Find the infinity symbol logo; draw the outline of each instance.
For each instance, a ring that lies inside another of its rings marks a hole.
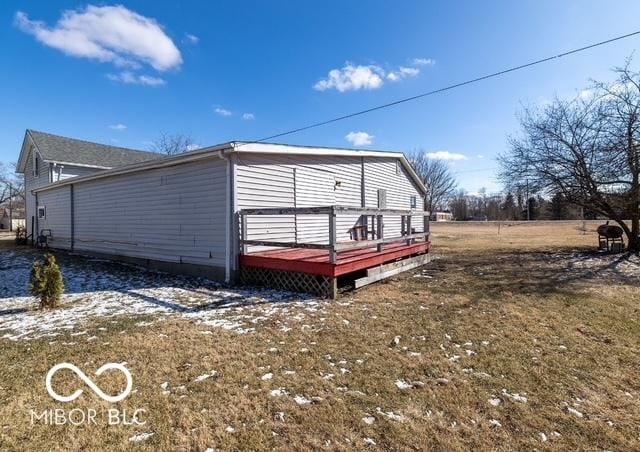
[[[68,396],[62,396],[55,392],[51,385],[51,381],[54,374],[61,369],[68,369],[73,372],[102,399],[108,402],[115,403],[125,399],[129,394],[132,388],[132,377],[129,371],[124,365],[117,363],[108,363],[99,368],[95,373],[98,377],[107,370],[116,369],[121,371],[125,375],[127,382],[124,392],[116,396],[111,396],[106,394],[75,365],[68,363],[60,363],[51,368],[47,374],[45,382],[46,388],[49,394],[56,400],[62,402],[69,402],[75,400],[82,394],[83,390],[79,389]]]

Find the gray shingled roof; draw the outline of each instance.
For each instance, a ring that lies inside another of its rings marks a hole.
[[[33,130],[27,130],[44,160],[49,161],[98,167],[112,168],[151,160],[166,157],[165,155],[151,152],[118,147],[69,138]]]

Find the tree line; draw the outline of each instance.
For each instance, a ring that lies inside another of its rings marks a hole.
[[[640,251],[640,72],[632,70],[630,58],[624,66],[613,69],[615,79],[611,82],[593,81],[590,87],[572,99],[557,98],[540,106],[524,108],[519,115],[521,130],[519,134],[508,138],[508,150],[499,157],[500,170],[499,177],[505,188],[504,194],[488,195],[484,190],[473,196],[458,189],[456,181],[445,162],[430,161],[424,152],[415,152],[410,159],[428,188],[426,207],[430,210],[450,210],[455,219],[516,220],[598,218],[608,219],[618,224],[626,236],[629,250]]]
[[[445,203],[447,211],[451,212],[454,220],[461,221],[507,221],[552,220],[591,219],[598,218],[595,213],[584,209],[571,203],[560,194],[554,195],[550,200],[539,195],[529,196],[522,192],[509,192],[494,194],[487,194],[485,190],[481,189],[478,194],[470,194],[460,189]]]

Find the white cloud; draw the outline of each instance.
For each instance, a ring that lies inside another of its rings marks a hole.
[[[330,89],[335,89],[341,92],[364,89],[371,90],[380,88],[383,84],[384,70],[378,66],[374,65],[365,66],[360,64],[356,66],[351,63],[347,63],[342,69],[332,69],[328,74],[327,79],[322,79],[314,85],[314,89],[318,91],[324,91]]]
[[[436,63],[434,59],[426,58],[414,58],[411,63],[415,66],[432,66]]]
[[[188,144],[186,148],[187,151],[190,151],[198,149],[202,147],[200,144]]]
[[[220,116],[224,116],[227,117],[232,115],[232,112],[220,106],[216,106],[214,110],[215,113]]]
[[[119,123],[117,124],[109,125],[109,128],[113,130],[116,130],[121,131],[127,129],[127,126],[121,123]]]
[[[360,131],[357,132],[351,131],[345,137],[346,140],[354,146],[363,146],[372,144],[374,136],[366,132]]]
[[[400,66],[392,70],[385,70],[380,66],[375,64],[367,65],[355,65],[347,61],[344,67],[330,70],[327,77],[318,81],[313,87],[316,91],[325,91],[331,89],[335,89],[340,92],[353,91],[362,89],[369,90],[380,89],[384,84],[385,80],[395,82],[407,77],[414,77],[420,74],[421,70],[419,66],[431,65],[436,64],[434,60],[416,58],[412,60],[412,66]]]
[[[182,60],[181,53],[169,37],[155,19],[143,16],[121,5],[109,6],[99,6],[89,5],[82,9],[64,11],[55,26],[50,27],[42,21],[30,20],[26,13],[18,11],[15,16],[15,23],[23,32],[33,35],[39,42],[71,56],[109,62],[121,67],[139,68],[145,63],[157,70],[164,71],[181,66]]]
[[[242,118],[244,120],[253,120],[255,119],[255,115],[252,113],[243,113]]]
[[[420,69],[413,67],[408,67],[400,66],[397,71],[392,71],[387,74],[387,79],[394,82],[406,77],[411,77],[416,76],[420,73]]]
[[[185,33],[185,39],[191,44],[197,44],[199,41],[199,37],[192,34],[187,33],[186,35]]]
[[[146,75],[135,74],[129,71],[122,71],[121,73],[115,74],[110,73],[106,75],[109,80],[125,84],[133,84],[149,86],[163,86],[166,82],[162,78]]]
[[[480,154],[479,153],[476,157],[479,159],[484,159],[484,155]]]
[[[463,154],[456,153],[452,153],[448,151],[438,151],[436,152],[430,152],[425,154],[427,158],[437,160],[457,161],[462,160],[467,160],[467,156]]]

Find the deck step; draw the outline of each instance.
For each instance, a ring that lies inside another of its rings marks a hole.
[[[430,262],[431,260],[431,255],[427,253],[415,257],[407,258],[394,262],[367,269],[367,276],[355,280],[355,287],[356,289],[364,286],[387,278],[395,275],[421,266]]]

